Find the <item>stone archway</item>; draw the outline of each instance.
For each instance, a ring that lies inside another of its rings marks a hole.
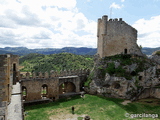
[[[48,93],[48,86],[45,84],[43,84],[41,88],[41,95],[42,99],[47,97]]]
[[[76,87],[74,83],[70,82],[66,82],[62,83],[59,87],[59,94],[69,93],[72,92],[76,92]]]

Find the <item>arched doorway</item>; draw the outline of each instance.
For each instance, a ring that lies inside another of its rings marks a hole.
[[[70,82],[66,82],[62,83],[59,87],[59,94],[69,93],[72,92],[76,92],[76,87],[74,83]]]

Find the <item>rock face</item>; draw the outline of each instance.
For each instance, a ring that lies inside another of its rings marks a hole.
[[[157,50],[159,51],[155,51],[152,55],[151,58],[152,60],[158,62],[156,63],[160,64],[160,50]]]
[[[145,57],[144,57],[129,55],[119,54],[121,55],[117,55],[108,57],[101,58],[96,55],[95,58],[95,65],[93,70],[90,75],[92,80],[88,89],[86,90],[91,94],[95,94],[102,95],[108,97],[112,97],[126,99],[134,100],[142,98],[151,97],[160,98],[160,93],[159,95],[160,87],[160,69],[158,66],[158,64]]]

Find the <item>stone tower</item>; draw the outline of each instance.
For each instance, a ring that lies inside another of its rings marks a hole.
[[[108,20],[108,16],[104,15],[102,18],[98,19],[98,28],[97,32],[98,42],[97,41],[98,45],[97,48],[98,48],[97,52],[100,56],[101,57],[110,56],[118,54],[135,54],[140,56],[144,56],[143,55],[140,49],[137,44],[137,30],[123,21],[121,17],[118,21],[118,19],[112,19]]]
[[[1,103],[4,101],[10,102],[11,93],[12,89],[12,85],[17,84],[15,83],[19,81],[18,75],[19,77],[19,67],[18,69],[19,63],[19,57],[17,55],[7,54],[5,55],[0,55],[0,106],[1,108]]]

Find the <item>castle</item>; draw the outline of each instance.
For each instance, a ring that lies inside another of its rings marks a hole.
[[[136,71],[138,64],[135,63],[130,65],[123,66],[122,70],[123,69],[133,77],[129,80],[123,77],[112,76],[106,73],[102,81],[102,77],[98,77],[103,68],[106,69],[111,62],[114,63],[115,67],[114,69],[118,68],[121,64],[120,61],[106,61],[109,63],[102,62],[106,56],[111,56],[119,54],[132,55],[136,55],[141,60],[140,56],[144,56],[141,51],[137,44],[137,30],[132,27],[120,19],[112,19],[108,20],[108,16],[104,15],[102,19],[98,19],[98,27],[97,31],[98,43],[97,48],[98,46],[97,54],[101,57],[96,61],[95,66],[94,73],[92,82],[91,82],[89,90],[84,89],[90,93],[103,95],[107,97],[114,97],[118,98],[129,99],[137,94],[139,99],[141,98],[152,97],[160,98],[160,91],[159,87],[160,83],[160,65],[153,66],[147,63],[146,64],[148,68],[143,71],[136,73]],[[79,93],[90,72],[89,70],[77,70],[61,71],[59,74],[55,71],[51,71],[50,73],[33,73],[31,74],[27,72],[25,75],[21,75],[19,71],[19,57],[16,55],[12,55],[9,54],[5,55],[0,55],[0,110],[0,120],[10,119],[21,120],[23,119],[23,103],[27,103],[47,101],[53,101],[59,99],[59,97],[65,93],[71,93],[69,92]],[[101,64],[102,68],[99,68]],[[150,62],[150,60],[146,60]],[[137,83],[135,82],[140,81]]]
[[[97,36],[98,40],[97,49],[97,53],[95,56],[95,62],[93,70],[91,72],[92,76],[90,86],[86,91],[91,94],[96,94],[101,95],[107,97],[112,97],[125,99],[134,100],[151,97],[160,98],[160,63],[159,65],[160,56],[155,55],[151,57],[152,59],[147,58],[147,56],[143,55],[140,49],[137,44],[137,30],[123,21],[121,17],[118,21],[118,19],[112,19],[108,20],[108,16],[104,15],[102,18],[98,19],[98,23]]]
[[[104,15],[102,18],[98,19],[98,23],[97,34],[98,39],[97,52],[101,58],[106,56],[110,56],[118,54],[135,54],[140,56],[144,56],[143,55],[140,49],[137,44],[137,30],[122,20],[122,18],[118,19],[109,19],[108,21],[108,16]]]

